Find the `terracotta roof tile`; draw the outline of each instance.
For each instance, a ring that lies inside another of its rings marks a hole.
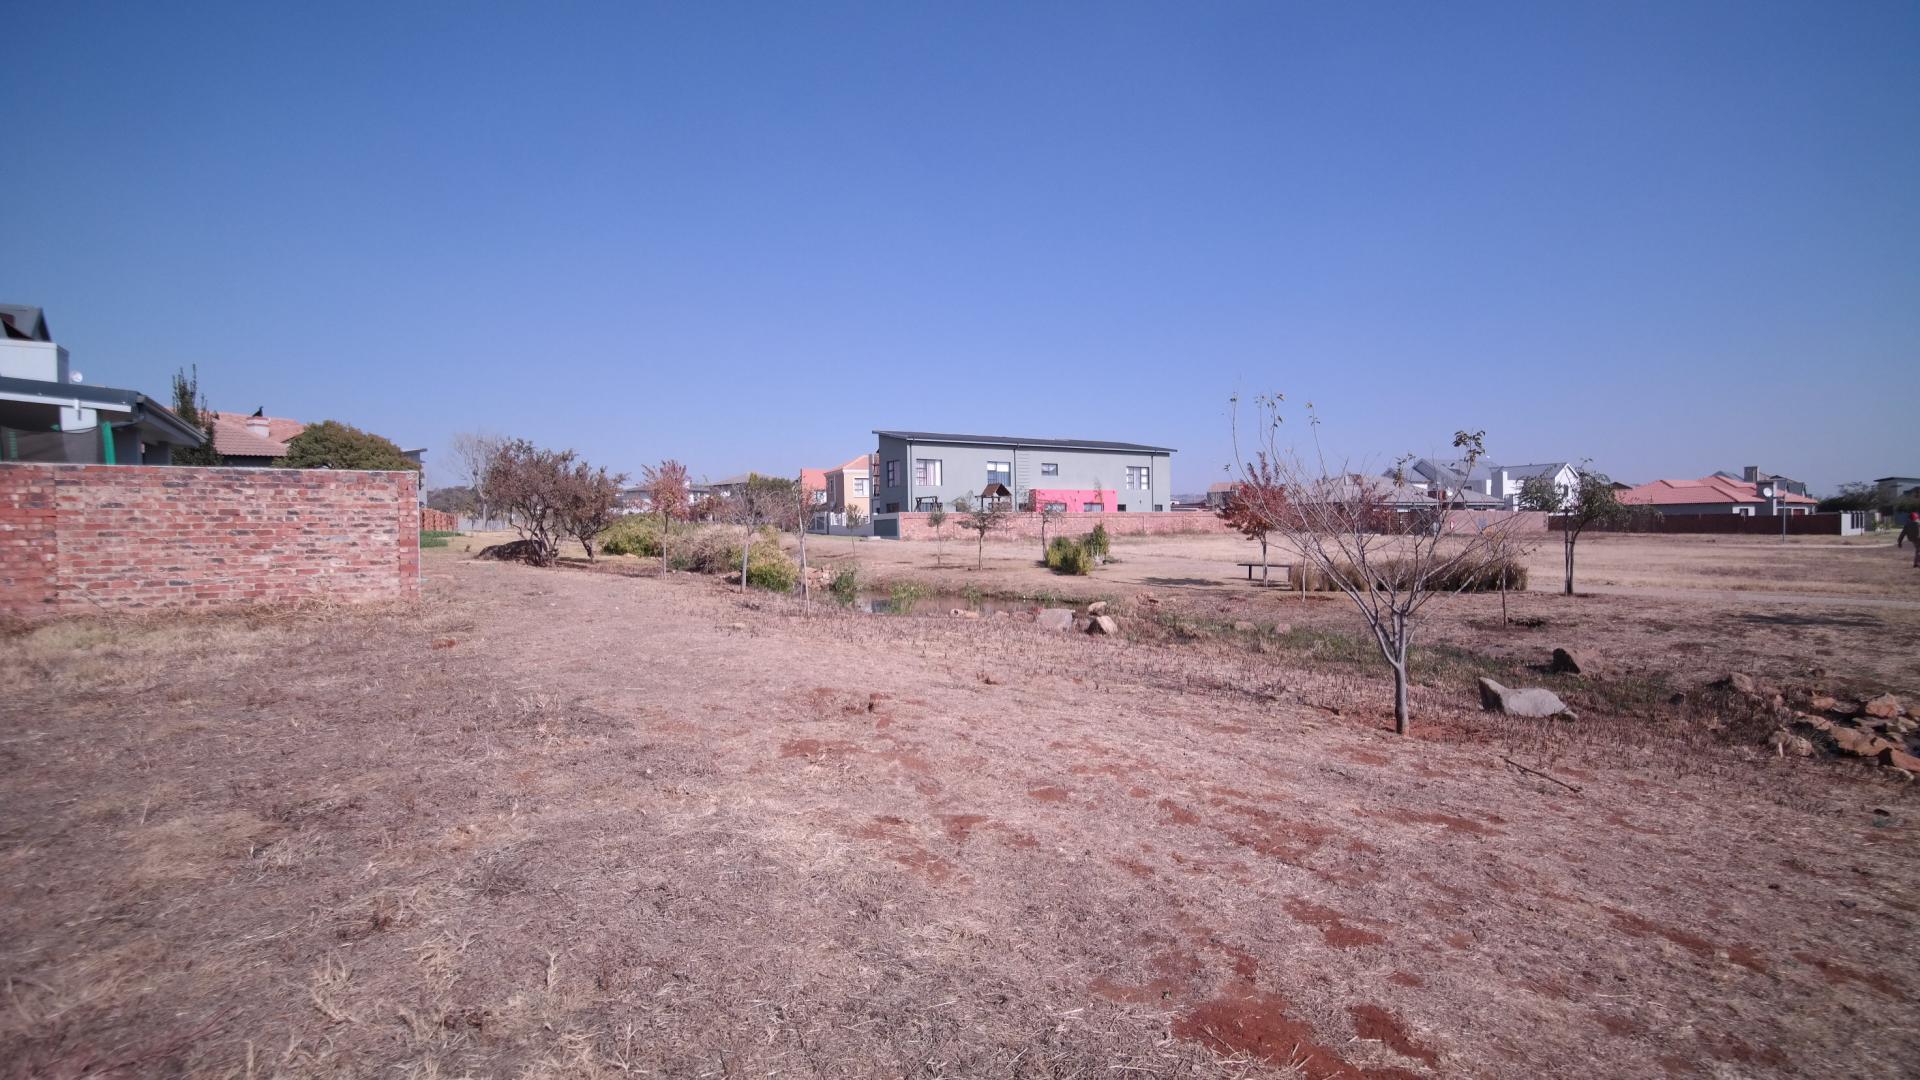
[[[264,437],[254,432],[248,425],[252,418],[247,414],[215,411],[213,415],[213,442],[215,450],[222,455],[248,457],[280,457],[286,453],[286,443],[303,431],[306,425],[302,422],[286,418],[266,417],[267,432]]]

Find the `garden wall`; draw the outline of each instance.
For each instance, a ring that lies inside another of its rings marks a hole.
[[[1104,524],[1111,536],[1190,534],[1224,534],[1232,531],[1216,514],[1197,512],[1069,512],[1061,515],[1046,527],[1047,536],[1077,536],[1090,533],[1097,524]],[[909,540],[933,540],[934,532],[927,522],[927,513],[897,513],[874,516],[874,535]],[[989,535],[989,539],[1039,539],[1041,532],[1041,514],[1018,512],[1008,514],[1003,528]],[[944,531],[949,540],[973,534],[960,532],[955,512],[948,512]],[[898,531],[889,531],[890,524]]]
[[[417,473],[198,467],[0,463],[0,616],[27,617],[88,611],[210,607],[246,603],[283,603],[317,599],[355,601],[414,599],[419,593]]]

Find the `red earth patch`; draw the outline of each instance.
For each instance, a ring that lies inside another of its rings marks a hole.
[[[1364,809],[1360,812],[1369,816],[1393,821],[1403,824],[1419,824],[1440,825],[1451,831],[1477,835],[1501,835],[1498,830],[1489,828],[1482,824],[1463,817],[1441,813],[1420,813],[1404,810],[1380,810]]]
[[[1437,1052],[1414,1042],[1399,1019],[1385,1009],[1369,1004],[1348,1007],[1358,1038],[1380,1041],[1401,1055],[1421,1061],[1430,1067],[1436,1067],[1439,1059]]]
[[[988,816],[977,814],[950,814],[941,816],[948,838],[958,844],[966,841],[976,827],[992,820]]]
[[[1416,1075],[1402,1069],[1357,1069],[1329,1048],[1315,1042],[1312,1027],[1287,1015],[1288,1002],[1273,994],[1249,993],[1218,997],[1194,1007],[1175,1019],[1172,1030],[1175,1037],[1198,1042],[1222,1054],[1243,1053],[1272,1064],[1297,1067],[1305,1080],[1404,1080]]]
[[[1337,911],[1297,898],[1285,901],[1285,908],[1295,920],[1320,930],[1327,945],[1339,948],[1352,948],[1380,944],[1385,941],[1385,937],[1346,923],[1343,915]]]
[[[1042,786],[1028,791],[1029,796],[1039,801],[1046,802],[1065,802],[1069,796],[1069,792],[1065,789],[1053,786]]]
[[[1423,988],[1426,984],[1424,980],[1418,976],[1404,971],[1396,971],[1387,976],[1387,981],[1403,987],[1414,988]]]
[[[1897,1001],[1902,1000],[1904,995],[1900,984],[1888,976],[1878,973],[1864,973],[1852,968],[1817,956],[1807,952],[1795,952],[1794,958],[1815,968],[1831,984],[1850,982],[1866,986]]]

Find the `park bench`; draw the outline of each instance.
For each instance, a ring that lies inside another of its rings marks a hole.
[[[1291,564],[1280,564],[1265,564],[1266,570],[1259,581],[1269,587],[1292,588]],[[1247,569],[1247,580],[1254,581],[1254,571],[1264,566],[1260,562],[1241,562],[1237,564]],[[1270,571],[1278,571],[1278,581],[1272,580]]]

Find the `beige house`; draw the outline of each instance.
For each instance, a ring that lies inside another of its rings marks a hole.
[[[871,521],[872,471],[872,454],[864,453],[826,473],[826,502],[833,524],[845,526],[847,512],[854,509],[862,520]]]

